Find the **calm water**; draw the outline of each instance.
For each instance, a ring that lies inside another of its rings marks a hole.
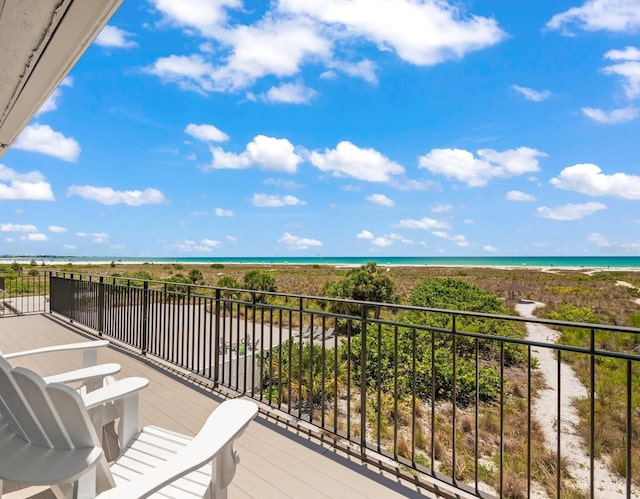
[[[10,263],[15,260],[21,263],[29,263],[33,257],[38,264],[42,262],[49,263],[101,263],[114,261],[118,263],[160,263],[209,264],[213,263],[230,264],[254,264],[331,265],[358,266],[371,261],[386,266],[468,266],[497,267],[527,267],[602,268],[636,268],[640,270],[640,256],[587,256],[577,257],[573,256],[503,257],[387,257],[373,256],[351,257],[156,257],[109,257],[59,256],[13,257],[0,257],[0,263]]]

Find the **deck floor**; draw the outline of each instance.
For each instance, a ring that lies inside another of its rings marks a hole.
[[[286,426],[275,417],[261,412],[235,445],[241,457],[236,475],[229,489],[229,498],[326,498],[330,497],[355,498],[435,497],[431,493],[380,469],[349,456],[306,433]],[[150,385],[142,392],[140,402],[140,426],[151,424],[188,434],[195,434],[213,409],[223,400],[223,396],[190,382],[120,348],[111,347],[99,350],[98,362],[115,362],[121,364],[122,370],[118,377],[141,376],[150,379]],[[88,338],[86,334],[48,314],[0,318],[0,352],[12,352],[52,345],[82,341]],[[77,353],[59,353],[23,358],[12,363],[33,369],[44,376],[80,367],[81,355]],[[32,497],[36,491],[27,489],[11,492],[4,497]]]

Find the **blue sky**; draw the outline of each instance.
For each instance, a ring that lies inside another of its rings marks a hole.
[[[638,255],[640,246],[640,0],[558,0],[541,2],[413,0],[274,0],[266,3],[235,0],[125,0],[102,33],[0,161],[0,254],[106,256],[365,256]]]

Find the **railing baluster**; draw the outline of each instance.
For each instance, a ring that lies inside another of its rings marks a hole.
[[[627,360],[626,363],[626,442],[625,454],[626,462],[626,494],[627,498],[631,498],[632,488],[632,437],[633,433],[632,418],[632,365],[631,360]]]

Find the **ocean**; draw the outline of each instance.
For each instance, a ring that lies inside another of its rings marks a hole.
[[[0,265],[16,261],[21,264],[30,263],[32,259],[38,263],[53,264],[72,263],[76,264],[105,263],[115,262],[119,264],[136,263],[144,263],[221,264],[278,265],[286,264],[303,265],[358,266],[372,261],[382,266],[432,266],[491,267],[576,268],[628,268],[640,270],[640,256],[490,256],[468,257],[418,257],[394,256],[324,257],[320,256],[310,257],[162,257],[57,256],[42,255],[38,256],[0,256]]]

